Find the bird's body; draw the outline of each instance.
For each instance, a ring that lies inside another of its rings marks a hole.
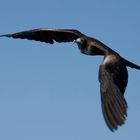
[[[116,52],[98,40],[87,36],[76,30],[62,29],[49,29],[46,28],[42,29],[36,29],[12,34],[0,35],[0,37],[9,37],[25,39],[34,40],[49,43],[53,45],[54,41],[61,43],[62,42],[76,42],[81,53],[88,55],[103,55],[104,57],[103,61],[100,66],[99,71],[100,93],[101,91],[101,103],[103,115],[106,123],[110,130],[112,131],[116,130],[118,126],[124,124],[125,119],[127,115],[127,103],[124,97],[124,93],[127,85],[128,79],[127,65],[128,67],[139,69],[140,71],[140,66],[137,65],[127,60],[122,57]]]

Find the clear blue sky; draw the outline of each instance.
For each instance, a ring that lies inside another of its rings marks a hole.
[[[125,140],[140,139],[139,129],[140,131],[140,90],[139,86],[140,80],[140,71],[128,68],[129,72],[129,82],[125,94],[129,106],[128,111],[128,116],[125,124],[114,133],[110,132],[105,123],[101,111],[99,86],[98,77],[98,72],[99,66],[102,60],[102,57],[90,57],[81,54],[74,43],[55,44],[53,45],[32,41],[22,40],[17,40],[6,38],[0,38],[0,139],[3,140],[95,140]],[[86,34],[98,39],[102,41],[113,49],[117,51],[124,57],[140,65],[140,1],[138,0],[83,0],[26,0],[22,1],[18,0],[1,0],[0,9],[0,34],[9,33],[42,27],[59,28],[75,28]]]

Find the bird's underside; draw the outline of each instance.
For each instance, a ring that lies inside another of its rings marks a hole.
[[[75,41],[78,45],[79,50],[84,54],[91,55],[103,55],[104,59],[101,65],[100,64],[99,75],[100,88],[101,96],[101,103],[103,115],[106,123],[110,130],[113,131],[117,129],[120,125],[124,124],[127,114],[127,103],[124,97],[125,87],[126,89],[128,79],[128,75],[126,66],[128,66],[132,68],[135,68],[140,70],[140,66],[137,65],[123,58],[117,53],[98,40],[95,39],[87,36],[76,30],[70,29],[57,29],[39,28],[41,29],[37,29],[10,34],[0,35],[0,37],[8,37],[26,39],[44,42],[47,43],[53,44],[54,42],[55,41],[60,43],[65,42],[71,42]]]

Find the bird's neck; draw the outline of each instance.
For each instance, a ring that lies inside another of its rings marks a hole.
[[[95,42],[94,40],[91,46],[91,48],[94,55],[95,52],[95,55],[104,55],[104,56],[109,54],[113,54],[111,53],[116,54],[118,54],[116,52],[101,42],[97,40],[95,40]]]

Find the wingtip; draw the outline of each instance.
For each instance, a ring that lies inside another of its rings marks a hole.
[[[0,37],[11,37],[11,35],[9,34],[3,34],[5,35],[0,35]]]
[[[0,35],[0,37],[4,37],[4,35]]]

